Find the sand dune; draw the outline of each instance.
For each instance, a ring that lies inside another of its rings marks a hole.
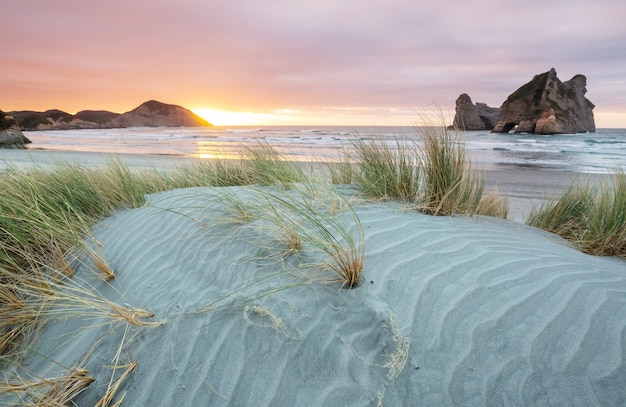
[[[97,379],[76,401],[78,405],[93,405],[104,393],[111,377],[119,377],[110,365],[138,361],[138,368],[122,385],[126,405],[295,406],[447,405],[504,406],[534,405],[559,406],[624,405],[626,395],[626,263],[620,259],[592,257],[579,252],[557,237],[514,222],[482,217],[433,217],[409,211],[396,204],[363,202],[354,205],[365,235],[365,268],[359,288],[343,289],[337,284],[312,283],[301,276],[296,264],[321,256],[304,250],[281,261],[266,253],[256,242],[272,240],[255,221],[241,227],[228,222],[217,196],[220,190],[197,188],[152,195],[146,207],[118,212],[93,229],[104,256],[119,276],[108,285],[85,271],[76,277],[77,284],[91,285],[109,300],[151,311],[162,326],[135,327],[88,316],[46,326],[38,342],[43,359],[30,358],[28,366],[44,376],[53,376],[60,366],[48,363],[51,358],[68,367],[87,359],[85,366]],[[245,201],[255,199],[249,188],[229,188]],[[310,279],[316,270],[306,269]]]

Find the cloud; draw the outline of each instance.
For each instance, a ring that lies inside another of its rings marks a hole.
[[[623,77],[626,64],[626,27],[621,20],[626,13],[626,3],[621,0],[531,0],[522,4],[511,0],[487,0],[480,3],[454,0],[444,2],[396,0],[374,0],[366,3],[354,0],[279,0],[222,2],[158,0],[112,0],[102,3],[68,0],[49,2],[23,0],[4,5],[0,36],[13,39],[2,44],[3,62],[0,72],[0,85],[7,102],[46,101],[57,108],[60,99],[99,109],[126,97],[128,108],[146,98],[159,98],[178,103],[213,103],[216,107],[246,110],[321,108],[325,106],[413,107],[436,103],[452,105],[460,92],[469,92],[475,100],[497,105],[511,92],[535,75],[555,67],[563,81],[580,72],[588,76],[589,92],[597,106],[626,111],[626,103],[614,86]]]

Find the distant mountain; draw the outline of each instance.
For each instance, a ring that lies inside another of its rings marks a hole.
[[[116,118],[120,116],[120,114],[104,110],[84,110],[75,114],[74,117],[78,119],[83,121],[97,123],[102,125],[111,122]]]
[[[193,126],[213,126],[211,124],[189,110],[177,105],[167,104],[153,100],[149,100],[131,111],[121,114],[102,110],[83,110],[74,115],[55,109],[43,112],[29,111],[14,111],[9,113],[16,121],[22,130],[48,130],[53,129],[57,130],[78,129],[109,128],[138,127],[170,127]]]
[[[115,118],[111,121],[119,126],[116,127],[153,127],[162,126],[166,127],[181,126],[210,126],[211,124],[198,116],[191,111],[176,105],[166,104],[153,100],[144,103],[138,107]]]

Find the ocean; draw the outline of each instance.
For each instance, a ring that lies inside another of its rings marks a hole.
[[[263,128],[243,127],[199,127],[100,129],[51,131],[36,131],[23,133],[34,143],[28,145],[28,149],[40,150],[75,151],[105,153],[127,153],[149,155],[213,158],[219,157],[228,158],[236,156],[241,147],[265,141],[281,153],[295,160],[310,161],[333,161],[356,139],[384,139],[394,143],[395,138],[418,139],[416,129],[409,127],[347,127],[338,126],[316,127],[288,127],[280,126]],[[483,168],[487,170],[524,168],[598,174],[613,172],[617,167],[626,168],[626,129],[600,129],[593,133],[543,136],[528,134],[494,134],[482,131],[462,132],[462,136],[475,168]]]

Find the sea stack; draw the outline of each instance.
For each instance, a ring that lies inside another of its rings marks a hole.
[[[517,133],[530,133],[547,135],[592,132],[596,130],[593,113],[594,105],[584,96],[586,92],[586,77],[582,75],[575,75],[570,81],[562,82],[557,78],[557,72],[553,67],[550,71],[537,75],[529,82],[518,89],[508,97],[502,106],[499,118],[492,132],[497,133],[507,133],[513,130]]]
[[[24,144],[32,143],[29,139],[25,137],[12,116],[6,114],[2,111],[0,111],[0,148],[24,148]]]
[[[474,104],[468,94],[464,93],[457,98],[456,103],[455,115],[452,128],[471,131],[488,130],[492,130],[499,117],[500,112],[500,108],[491,107],[484,103],[478,103]]]

